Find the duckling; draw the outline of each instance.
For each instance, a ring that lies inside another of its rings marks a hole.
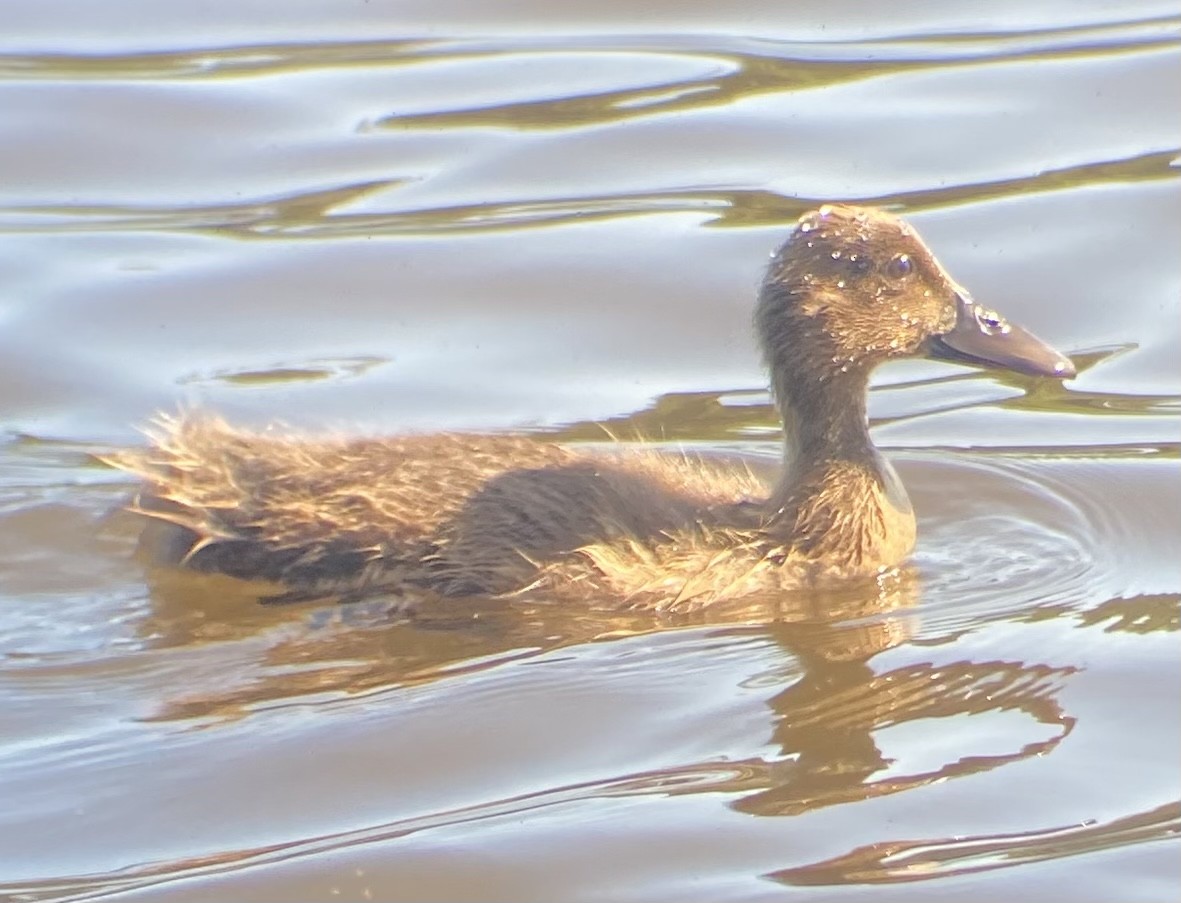
[[[887,211],[832,204],[804,214],[772,259],[759,293],[754,319],[785,434],[783,473],[770,491],[749,471],[642,448],[605,453],[518,437],[452,434],[375,438],[309,439],[240,430],[210,415],[161,416],[149,431],[150,448],[111,456],[109,463],[140,476],[144,485],[130,509],[146,519],[140,545],[156,564],[279,584],[274,601],[386,593],[406,598],[506,595],[534,590],[621,605],[683,610],[737,597],[880,578],[905,561],[915,543],[916,521],[901,481],[869,437],[866,393],[873,368],[892,359],[924,355],[1060,379],[1075,376],[1072,362],[1036,337],[980,305],[948,275],[910,225]]]

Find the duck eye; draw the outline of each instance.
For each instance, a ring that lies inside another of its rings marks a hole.
[[[913,269],[913,264],[908,254],[897,254],[886,265],[885,270],[888,277],[895,280],[902,279],[910,275]]]

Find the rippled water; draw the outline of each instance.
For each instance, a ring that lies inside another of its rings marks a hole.
[[[1168,4],[863,4],[490,4],[200,3],[28,1],[0,12],[0,566],[0,900],[243,899],[999,900],[1176,898],[1181,807],[1178,345],[1181,141],[1181,20]],[[1081,374],[1065,384],[914,361],[878,373],[870,403],[877,439],[896,462],[919,513],[920,541],[909,572],[878,594],[803,595],[679,616],[563,609],[540,600],[446,606],[405,619],[380,599],[349,606],[260,607],[228,580],[144,572],[133,560],[134,524],[114,513],[132,487],[92,456],[134,442],[153,409],[200,403],[248,424],[276,420],[357,433],[436,429],[532,428],[575,443],[636,435],[771,468],[780,444],[748,324],[764,259],[801,211],[824,199],[897,205],[973,294],[1071,353]]]

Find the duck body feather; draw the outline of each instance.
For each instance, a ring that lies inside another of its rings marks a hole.
[[[807,492],[808,504],[769,509],[766,484],[746,467],[640,447],[623,454],[564,446],[523,437],[446,434],[386,438],[308,439],[277,431],[250,433],[206,414],[159,418],[150,430],[151,446],[109,457],[109,463],[138,475],[145,485],[130,508],[148,519],[140,544],[152,562],[280,584],[287,589],[276,601],[387,591],[450,596],[507,594],[531,589],[596,596],[630,605],[685,608],[758,591],[873,575],[905,556],[914,540],[913,515],[882,494],[877,481],[854,468],[833,466]],[[841,517],[855,496],[857,508],[870,517]],[[882,563],[881,546],[889,538],[891,562]]]

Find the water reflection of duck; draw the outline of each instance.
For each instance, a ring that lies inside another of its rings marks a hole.
[[[869,374],[882,361],[924,354],[1064,379],[1075,374],[1071,362],[1027,332],[978,305],[951,279],[909,225],[884,212],[834,204],[806,214],[772,260],[760,292],[755,319],[787,437],[785,475],[768,495],[755,477],[700,460],[643,450],[610,455],[514,437],[453,435],[307,441],[273,434],[249,434],[210,417],[162,418],[148,450],[114,456],[111,463],[142,476],[146,485],[133,509],[148,518],[142,545],[158,563],[279,583],[291,598],[384,591],[449,596],[500,594],[535,586],[608,600],[683,608],[765,591],[876,577],[902,562],[915,542],[915,518],[898,477],[870,440],[865,409]]]

